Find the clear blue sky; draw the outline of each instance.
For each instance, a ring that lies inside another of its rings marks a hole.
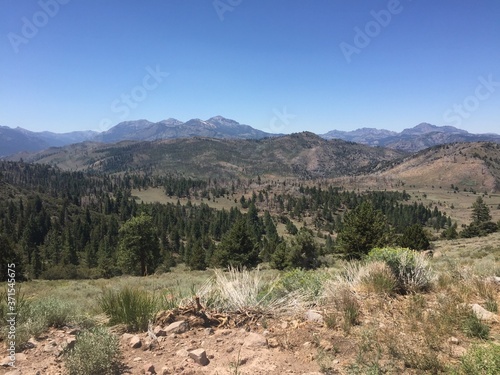
[[[0,0],[0,125],[19,126],[35,131],[105,130],[120,121],[142,119],[157,121],[171,117],[184,121],[193,118],[207,119],[218,114],[263,130],[288,133],[306,130],[323,133],[333,129],[352,130],[361,127],[375,127],[399,131],[425,121],[437,125],[454,125],[472,132],[500,132],[500,0],[365,0],[143,0]]]

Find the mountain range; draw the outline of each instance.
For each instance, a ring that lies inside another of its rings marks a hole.
[[[106,131],[101,132],[91,131],[78,131],[66,133],[40,132],[33,132],[19,127],[14,129],[6,126],[0,126],[0,158],[21,152],[34,152],[53,147],[58,147],[86,141],[109,143],[114,143],[122,141],[150,141],[181,138],[202,137],[221,139],[259,139],[280,136],[280,134],[268,133],[220,116],[216,116],[206,120],[194,119],[184,122],[171,118],[158,122],[152,122],[145,120],[126,121],[118,124]],[[422,123],[414,127],[406,129],[400,132],[371,128],[363,128],[352,131],[343,131],[333,130],[319,136],[325,139],[337,139],[364,144],[370,146],[379,146],[407,152],[416,152],[435,145],[460,142],[490,141],[500,143],[500,135],[494,134],[475,134],[450,126],[437,126],[426,123]]]

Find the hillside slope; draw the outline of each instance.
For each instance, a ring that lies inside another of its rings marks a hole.
[[[500,144],[485,142],[476,142],[474,143],[460,143],[437,146],[424,150],[414,155],[402,159],[390,167],[373,175],[374,176],[401,180],[409,184],[415,184],[420,186],[424,184],[450,187],[452,184],[460,189],[491,192],[500,190]]]
[[[156,174],[173,173],[199,177],[238,177],[242,176],[255,177],[259,175],[308,178],[318,178],[357,174],[374,170],[382,165],[406,155],[398,151],[380,148],[375,148],[339,140],[325,140],[311,133],[305,132],[280,137],[257,140],[228,140],[208,138],[190,138],[149,142],[122,142],[111,145],[92,143],[85,143],[59,148],[53,148],[39,153],[21,155],[25,161],[51,164],[57,165],[63,169],[82,170],[92,170],[110,173],[129,171],[151,172]]]

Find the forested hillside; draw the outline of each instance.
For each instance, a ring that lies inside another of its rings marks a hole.
[[[349,256],[348,233],[357,230],[351,224],[358,208],[365,204],[383,230],[373,238],[362,239],[382,244],[393,242],[411,234],[404,232],[410,226],[430,226],[436,229],[452,227],[451,220],[438,210],[408,202],[409,196],[404,192],[375,192],[363,193],[348,191],[340,187],[312,187],[304,185],[298,180],[292,183],[278,180],[261,181],[260,177],[256,180],[197,180],[176,176],[125,175],[113,176],[91,173],[62,171],[56,167],[18,162],[0,162],[0,235],[3,249],[2,264],[14,260],[27,278],[91,278],[130,274],[140,275],[167,271],[174,263],[183,262],[193,269],[204,269],[209,266],[254,266],[264,261],[277,268],[297,267],[310,268],[318,266],[326,255]],[[203,203],[143,204],[130,195],[132,189],[145,189],[160,186],[168,196],[181,198],[230,199],[238,202],[238,208],[216,210]],[[285,233],[278,234],[277,225],[286,226]]]

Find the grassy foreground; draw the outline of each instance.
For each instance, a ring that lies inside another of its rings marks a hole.
[[[498,307],[500,300],[500,286],[492,276],[500,276],[498,238],[493,236],[472,244],[463,241],[464,247],[449,240],[436,245],[436,258],[430,259],[404,249],[381,249],[372,252],[365,262],[339,263],[336,268],[311,271],[294,270],[280,273],[270,270],[189,272],[180,267],[169,273],[140,278],[122,277],[109,280],[35,281],[18,284],[17,299],[18,315],[16,345],[18,351],[23,350],[28,339],[40,336],[50,327],[77,326],[83,329],[74,348],[65,353],[65,364],[70,374],[113,374],[119,367],[118,344],[104,327],[119,324],[124,325],[128,331],[146,331],[156,312],[184,305],[197,294],[207,310],[226,313],[247,311],[264,316],[268,325],[283,314],[301,319],[309,308],[317,311],[323,316],[322,331],[334,347],[325,351],[321,335],[317,337],[317,360],[324,373],[332,373],[336,358],[348,359],[342,373],[360,374],[405,373],[500,374],[500,333]],[[471,304],[477,304],[491,314],[490,319],[480,318],[472,311]],[[6,340],[7,328],[5,323],[6,306],[4,301],[1,305],[2,323],[2,341]]]

